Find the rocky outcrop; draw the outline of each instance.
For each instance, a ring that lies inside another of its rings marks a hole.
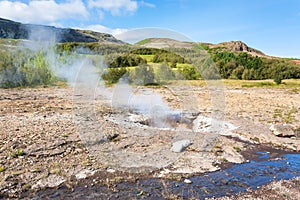
[[[255,56],[259,56],[263,57],[267,56],[262,52],[256,49],[250,47],[241,41],[232,41],[230,42],[225,42],[217,44],[201,43],[203,45],[207,46],[211,49],[217,49],[220,51],[241,52],[246,52]]]
[[[48,26],[28,24],[24,24],[5,19],[0,18],[0,38],[23,39],[38,41],[42,41],[65,42],[97,42],[120,43],[125,43],[119,40],[118,40],[109,34],[83,30],[78,30],[66,28],[57,28],[53,26]]]
[[[291,125],[285,124],[273,124],[270,128],[270,129],[274,135],[278,136],[279,137],[296,137],[296,135]]]

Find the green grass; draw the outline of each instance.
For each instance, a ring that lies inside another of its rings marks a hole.
[[[147,63],[151,63],[153,60],[154,55],[138,55],[144,59],[146,59]]]
[[[143,45],[148,43],[151,42],[151,39],[146,39],[142,40],[136,43],[138,45]]]
[[[292,93],[296,93],[300,92],[300,79],[288,79],[283,81],[283,84],[278,85],[273,82],[273,80],[236,80],[226,79],[222,79],[220,82],[225,86],[241,88],[261,88],[259,87],[266,88],[275,88],[290,89],[291,94]],[[185,82],[190,85],[195,86],[203,86],[207,85],[206,80],[186,80]],[[176,70],[178,69],[174,69],[172,70]]]
[[[299,88],[300,86],[300,79],[290,79],[284,80],[283,79],[282,84],[277,85],[273,80],[238,80],[224,79],[223,81],[224,85],[228,86],[239,87],[248,88],[257,87],[276,88]]]
[[[177,68],[192,67],[194,65],[191,64],[186,64],[188,63],[181,64],[183,63],[177,63],[176,67],[177,65]]]

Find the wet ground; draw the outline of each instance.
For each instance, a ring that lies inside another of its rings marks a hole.
[[[122,172],[108,173],[110,172],[98,172],[94,175],[86,179],[80,180],[74,180],[73,184],[64,184],[59,187],[50,189],[50,188],[41,190],[34,193],[25,193],[23,197],[28,197],[32,199],[127,199],[201,199],[234,195],[241,192],[245,192],[251,189],[256,189],[271,182],[281,180],[288,180],[300,176],[300,154],[295,153],[285,154],[287,152],[281,149],[275,149],[271,147],[262,145],[258,146],[250,146],[247,151],[243,152],[246,157],[251,159],[248,163],[238,164],[231,164],[223,165],[221,170],[215,172],[200,174],[195,174],[191,176],[179,175],[174,175],[167,178],[151,178],[151,174],[129,174]],[[185,183],[185,179],[191,180],[191,183]]]

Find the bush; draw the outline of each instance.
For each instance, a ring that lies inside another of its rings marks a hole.
[[[200,75],[196,69],[192,66],[186,66],[184,67],[180,69],[179,68],[179,72],[183,77],[184,79],[189,80],[196,80],[200,78]]]
[[[131,54],[124,54],[126,55],[122,55],[115,58],[112,62],[108,63],[108,66],[111,68],[117,68],[124,67],[137,66],[141,64],[145,64],[147,63],[146,59],[144,59],[141,57],[137,55]]]
[[[38,52],[34,54],[28,51],[11,51],[13,52],[2,53],[2,56],[0,56],[0,87],[5,88],[10,88],[24,86],[28,86],[47,85],[51,84],[55,78],[54,74],[50,68],[50,64],[46,59],[44,54],[42,52]]]
[[[103,80],[105,80],[105,83],[108,84],[112,84],[117,83],[122,76],[127,73],[127,72],[126,68],[109,68],[107,72],[102,75]]]

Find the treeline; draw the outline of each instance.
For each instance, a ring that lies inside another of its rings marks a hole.
[[[104,44],[94,43],[85,43],[72,42],[68,43],[64,43],[58,44],[56,46],[56,52],[60,53],[65,52],[85,54],[92,54],[107,55],[118,54],[127,53],[133,50],[132,46],[128,44],[108,44],[102,43]]]
[[[145,64],[144,65],[140,65],[134,68],[135,69],[119,68],[109,68],[102,74],[102,78],[105,80],[106,84],[112,84],[117,83],[121,78],[126,82],[138,85],[152,85],[165,83],[167,81],[176,79],[178,75],[172,71],[170,67],[164,64],[157,66],[155,70],[152,66]]]
[[[180,64],[188,63],[188,61],[183,57],[178,54],[177,54],[172,51],[164,49],[149,48],[143,47],[145,48],[139,48],[131,51],[130,53],[140,55],[153,55],[152,63],[171,63],[171,65],[170,66],[174,68],[174,66],[175,68],[177,63],[182,63]]]
[[[123,54],[118,56],[110,62],[109,63],[110,58],[107,62],[109,68],[121,68],[135,66],[146,64],[147,64],[147,60],[137,55],[133,54]]]
[[[300,66],[291,62],[288,60],[276,58],[265,58],[261,57],[253,56],[245,52],[242,52],[237,54],[230,52],[217,52],[212,54],[213,59],[220,72],[221,77],[225,79],[236,79],[253,80],[274,79],[275,82],[280,83],[282,79],[300,78]]]

